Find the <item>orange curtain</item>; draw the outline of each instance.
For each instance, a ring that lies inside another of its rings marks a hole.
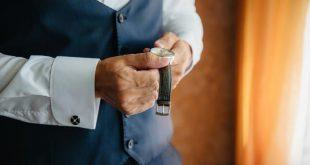
[[[298,106],[298,98],[300,90],[300,78],[301,72],[303,36],[308,0],[241,0],[241,8],[239,18],[239,23],[237,61],[237,117],[236,152],[236,160],[238,165],[282,165],[289,164],[291,146],[294,121],[295,117],[295,111]]]

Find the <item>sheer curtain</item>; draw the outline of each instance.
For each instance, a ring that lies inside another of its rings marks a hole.
[[[308,0],[241,0],[241,8],[239,18],[239,23],[237,61],[237,123],[236,146],[236,158],[237,164],[244,165],[271,165],[300,164],[302,158],[304,142],[306,119],[306,108],[307,104],[302,100],[307,96],[305,80],[310,71],[304,69],[310,63],[305,63],[305,58],[303,49],[306,14],[309,2]]]
[[[297,120],[295,130],[296,130],[295,135],[294,143],[295,151],[294,149],[292,150],[293,160],[291,164],[295,162],[301,163],[304,165],[309,165],[310,163],[310,3],[309,1],[308,7],[308,11],[306,21],[306,26],[304,38],[303,64],[301,88],[301,93],[300,97],[301,97],[299,106],[300,120]],[[300,150],[298,150],[302,147],[303,149],[300,153]]]

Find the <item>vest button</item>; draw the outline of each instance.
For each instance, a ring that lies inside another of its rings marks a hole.
[[[75,115],[71,117],[71,123],[74,125],[78,125],[80,122],[80,118],[77,116]]]
[[[123,23],[125,21],[126,17],[126,16],[121,13],[119,14],[118,15],[118,21],[119,23]]]
[[[127,146],[130,150],[131,149],[134,147],[134,140],[132,139],[131,138],[128,142]]]

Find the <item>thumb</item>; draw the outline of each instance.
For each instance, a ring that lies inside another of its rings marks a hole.
[[[137,69],[137,70],[150,69],[157,69],[162,68],[168,65],[169,63],[169,59],[165,58],[159,57],[149,52],[147,52],[145,53],[133,54],[124,56],[126,61],[127,65],[131,66]]]

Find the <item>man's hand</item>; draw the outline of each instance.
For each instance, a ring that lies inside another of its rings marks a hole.
[[[95,86],[96,96],[101,98],[127,115],[132,115],[140,113],[152,107],[158,96],[159,81],[159,77],[158,68],[161,68],[167,66],[169,62],[167,59],[160,58],[150,53],[143,53],[139,54],[135,54],[113,57],[105,59],[99,62],[96,69],[95,82]]]
[[[191,63],[192,59],[192,54],[190,45],[186,42],[182,40],[173,33],[169,32],[165,34],[164,34],[162,38],[161,38],[155,42],[155,47],[158,47],[168,49],[174,52],[175,56],[174,60],[172,64],[172,85],[173,89],[175,88],[180,81],[185,75],[185,72]]]

